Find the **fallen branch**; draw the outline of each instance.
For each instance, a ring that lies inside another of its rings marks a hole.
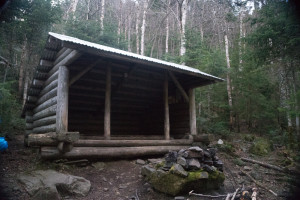
[[[190,197],[191,195],[196,196],[202,197],[213,198],[227,197],[228,195],[229,194],[225,195],[217,195],[215,196],[211,195],[207,195],[201,194],[193,193],[193,190],[189,192]]]
[[[235,200],[234,199],[236,195],[239,190],[239,188],[237,188],[235,192],[234,192],[232,197],[231,200]]]
[[[232,194],[228,193],[225,200],[230,200],[230,198]]]
[[[240,169],[240,171],[248,177],[257,185],[273,194],[273,195],[277,197],[278,195],[273,191],[269,189],[261,183],[255,180],[252,176]]]
[[[261,165],[262,166],[267,168],[276,170],[282,172],[286,172],[286,171],[285,169],[278,166],[273,165],[261,162],[262,161],[259,161],[247,158],[242,157],[241,160],[252,163]]]

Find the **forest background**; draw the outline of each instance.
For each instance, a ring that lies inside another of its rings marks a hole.
[[[230,0],[49,0],[8,0],[2,3],[0,13],[0,136],[24,131],[24,120],[20,118],[20,113],[27,96],[27,89],[32,79],[34,71],[37,65],[49,31],[55,32],[76,37],[85,40],[152,57],[189,66],[225,79],[224,82],[196,89],[197,121],[198,133],[213,133],[225,137],[235,132],[260,135],[270,139],[271,143],[283,145],[291,149],[297,148],[300,140],[299,117],[300,87],[300,38],[299,7],[290,0],[252,0],[246,1]]]

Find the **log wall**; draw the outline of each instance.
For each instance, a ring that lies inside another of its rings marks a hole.
[[[76,81],[72,83],[69,89],[69,123],[68,125],[69,131],[79,131],[81,137],[90,136],[104,136],[104,112],[105,102],[106,80],[107,67],[111,67],[111,116],[110,121],[111,127],[110,131],[112,136],[139,135],[153,135],[164,136],[164,118],[165,112],[164,104],[166,97],[164,97],[164,89],[165,70],[159,69],[148,69],[142,66],[136,66],[134,67],[129,64],[117,64],[113,62],[98,62],[99,58],[89,55],[77,60],[70,68],[70,80],[83,73],[86,67],[97,60],[97,64]],[[174,103],[170,104],[170,137],[180,137],[189,132],[189,111],[188,102],[179,101],[183,103]],[[169,97],[179,95],[175,85],[169,76]]]

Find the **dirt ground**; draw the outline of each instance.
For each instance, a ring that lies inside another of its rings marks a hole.
[[[0,200],[26,200],[31,199],[29,195],[17,181],[17,176],[21,173],[39,169],[54,169],[60,172],[83,177],[90,180],[92,186],[88,196],[83,198],[65,197],[63,199],[76,199],[99,200],[105,199],[120,200],[136,199],[143,200],[170,200],[175,198],[168,196],[153,190],[149,184],[144,180],[140,173],[142,165],[136,163],[136,159],[132,160],[106,161],[90,162],[86,166],[80,167],[72,165],[67,165],[54,161],[50,162],[40,160],[38,152],[38,149],[25,148],[23,145],[23,136],[16,136],[14,140],[8,141],[10,147],[6,152],[0,153]],[[276,171],[262,167],[256,164],[245,163],[240,166],[235,162],[235,158],[223,152],[219,152],[218,156],[224,163],[224,168],[225,178],[224,186],[217,191],[211,191],[207,193],[213,195],[226,194],[242,187],[249,188],[258,187],[248,177],[241,174],[240,169],[248,169],[248,172],[258,181],[262,183],[268,188],[280,195],[284,196],[289,193],[289,181],[292,177],[284,173],[280,173]],[[246,150],[250,146],[239,141],[234,141],[237,143],[235,152],[238,156],[245,157],[249,157]],[[276,163],[280,158],[276,155],[279,153],[275,151],[264,157],[255,157],[252,159],[260,160],[269,163]],[[257,199],[269,199],[286,199],[286,197],[276,197],[269,192],[259,187]],[[186,195],[185,199],[195,200],[200,199],[213,199]],[[218,200],[223,198],[214,198]],[[144,157],[143,160],[148,161]]]

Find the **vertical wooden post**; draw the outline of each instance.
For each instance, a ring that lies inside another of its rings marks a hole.
[[[164,85],[164,91],[163,89],[164,95],[164,130],[165,140],[169,140],[170,138],[170,128],[169,115],[169,111],[168,94],[168,74],[166,70],[165,74]]]
[[[58,79],[57,98],[57,102],[56,121],[56,131],[58,134],[69,131],[68,130],[68,108],[69,88],[68,84],[69,80],[69,71],[66,66],[60,66],[58,72]]]
[[[106,79],[106,83],[105,100],[105,104],[104,121],[104,138],[106,139],[110,139],[111,133],[111,98],[111,66],[107,66]]]
[[[190,133],[191,135],[195,135],[197,134],[196,123],[196,114],[195,97],[195,90],[193,89],[189,89],[189,108],[190,124]]]

